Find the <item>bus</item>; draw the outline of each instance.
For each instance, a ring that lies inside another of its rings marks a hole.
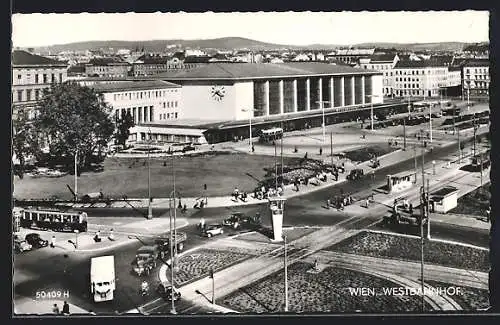
[[[281,128],[274,128],[270,129],[260,130],[259,141],[265,143],[274,141],[283,137],[283,129]]]
[[[47,208],[30,208],[16,208],[20,217],[20,226],[24,228],[36,228],[44,230],[63,231],[73,231],[77,230],[81,232],[87,232],[87,213],[80,211],[63,211]]]

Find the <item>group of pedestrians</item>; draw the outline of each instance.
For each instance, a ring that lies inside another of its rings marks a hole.
[[[57,303],[53,305],[53,306],[52,310],[53,314],[60,315],[68,315],[70,314],[69,307],[70,307],[66,300],[65,302],[64,300],[62,311],[61,312]]]

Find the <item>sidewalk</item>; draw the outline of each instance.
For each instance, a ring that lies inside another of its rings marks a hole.
[[[29,314],[34,315],[44,315],[56,317],[69,317],[62,315],[55,315],[52,311],[53,305],[56,304],[58,305],[60,311],[61,311],[65,300],[37,300],[26,298],[24,299],[14,300],[14,305],[13,310],[15,315],[25,315]],[[74,305],[68,302],[69,306],[70,315],[84,314],[88,314],[91,312]]]

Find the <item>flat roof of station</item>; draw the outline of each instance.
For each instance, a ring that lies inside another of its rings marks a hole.
[[[454,187],[449,186],[445,186],[447,187],[444,187],[431,193],[431,196],[436,197],[445,197],[453,193],[458,191],[458,189]]]
[[[336,75],[381,75],[381,72],[341,65],[335,65],[326,63],[308,62],[298,62],[294,63],[283,63],[279,64],[265,63],[213,63],[184,71],[170,71],[158,74],[153,77],[156,79],[179,80],[242,80],[272,78],[279,78],[307,76]]]

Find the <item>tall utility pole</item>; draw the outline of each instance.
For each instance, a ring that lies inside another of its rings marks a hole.
[[[429,138],[431,144],[432,142],[432,104],[429,104]]]
[[[403,121],[403,127],[404,143],[403,141],[404,146],[403,150],[406,151],[406,118],[404,118]]]
[[[425,178],[424,159],[425,150],[422,145],[422,175],[421,198],[421,216],[420,225],[421,247],[421,274],[422,306],[422,312],[425,312],[425,300],[424,271],[424,233],[423,224],[426,214],[426,205]],[[423,142],[423,136],[422,139]]]
[[[283,186],[283,166],[284,162],[283,157],[283,135],[284,137],[283,133],[281,136],[280,147],[281,165],[281,183]],[[281,121],[281,127],[283,131],[283,124]]]
[[[431,239],[430,228],[430,201],[431,200],[427,199],[427,235],[427,239],[429,240]],[[431,180],[427,179],[427,196],[431,195],[430,194],[430,181]]]
[[[325,111],[324,104],[325,102],[330,103],[330,101],[326,101],[320,100],[321,101],[316,101],[316,103],[319,103],[322,110],[322,127],[323,143],[327,142],[326,141],[326,132],[325,115]],[[334,107],[333,106],[333,103],[332,102],[330,108]]]
[[[276,138],[274,141],[274,149],[275,167],[275,188],[277,191],[278,187],[278,176],[277,159],[277,153],[276,142]]]
[[[285,312],[288,312],[289,310],[288,295],[288,285],[287,266],[287,239],[286,235],[283,236],[284,242],[284,283],[285,289],[284,287],[285,295]]]
[[[78,150],[77,148],[75,152],[74,165],[74,182],[75,194],[74,198],[75,202],[78,201],[78,186],[77,182],[78,162]]]
[[[149,137],[148,142],[148,157],[147,155],[148,163],[148,213],[147,217],[148,219],[152,219],[153,218],[152,211],[152,207],[151,202],[152,204],[151,191],[151,177],[150,158],[150,151],[151,147],[150,144],[152,139],[151,136],[151,131],[149,128],[149,132],[148,137]]]
[[[332,173],[333,171],[333,134],[331,131],[330,136],[330,143],[331,155],[331,159]]]
[[[173,206],[170,210],[170,243],[171,265],[171,283],[172,287],[171,298],[171,313],[176,314],[174,294],[174,283],[175,261],[177,253],[177,245],[176,238],[177,240],[176,231],[176,201],[175,178],[175,166],[174,161],[175,163],[174,155],[172,155],[172,162],[173,184],[173,190],[171,194],[171,203],[173,201]],[[173,210],[173,226],[172,223],[172,208]]]
[[[417,143],[415,143],[414,146],[414,163],[415,179],[415,183],[417,183],[418,176],[417,167],[418,167],[417,160],[417,153],[416,153],[417,151],[416,146],[417,148]]]

